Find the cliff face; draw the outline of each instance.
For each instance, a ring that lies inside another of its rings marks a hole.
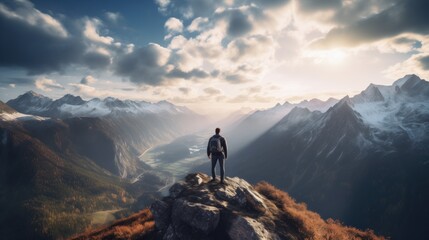
[[[346,227],[332,220],[324,221],[319,215],[308,210],[304,204],[298,204],[285,193],[266,183],[260,183],[254,187],[244,180],[236,177],[226,179],[227,184],[223,185],[216,182],[210,182],[210,177],[201,173],[187,175],[184,181],[177,183],[170,188],[170,195],[162,200],[154,202],[150,209],[154,217],[158,237],[164,239],[331,239],[382,239],[370,231],[361,231],[354,228]]]
[[[371,230],[363,231],[351,227],[347,227],[331,219],[325,221],[316,213],[309,211],[304,204],[297,203],[286,193],[279,190],[267,183],[263,182],[253,186],[244,180],[237,177],[231,178],[226,178],[226,185],[210,181],[211,177],[201,173],[189,174],[183,181],[177,183],[170,188],[168,196],[156,201],[147,209],[126,219],[120,220],[108,227],[87,232],[74,239],[162,239],[166,240],[187,239],[235,239],[245,240],[262,239],[266,240],[289,239],[385,239],[375,235]]]

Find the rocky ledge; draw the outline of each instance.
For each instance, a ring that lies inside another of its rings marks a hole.
[[[263,195],[245,180],[236,177],[232,178],[226,178],[226,185],[215,182],[210,182],[211,177],[201,173],[194,173],[187,176],[184,180],[173,185],[169,191],[169,196],[155,202],[151,205],[150,209],[153,214],[158,238],[167,240],[174,239],[238,239],[242,240],[249,239],[326,239],[332,236],[337,239],[347,239],[351,236],[355,239],[378,239],[370,230],[365,232],[352,228],[345,227],[334,221],[330,223],[321,219],[317,214],[307,210],[304,205],[300,205],[290,200],[290,206],[294,212],[288,212],[284,201],[277,199],[276,191]],[[311,223],[307,223],[303,216],[310,213],[309,217]],[[287,198],[292,199],[288,195],[282,192]],[[266,198],[271,195],[271,199]]]

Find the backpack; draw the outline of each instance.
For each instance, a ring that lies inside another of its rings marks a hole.
[[[211,153],[219,153],[223,151],[223,149],[221,144],[220,135],[219,137],[215,137],[215,136],[210,139],[209,148]]]

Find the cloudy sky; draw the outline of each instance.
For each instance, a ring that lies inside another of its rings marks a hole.
[[[0,0],[0,100],[6,101],[30,90],[55,98],[69,93],[87,98],[112,96],[122,99],[138,99],[150,101],[167,100],[179,105],[184,105],[203,113],[210,113],[217,110],[224,112],[242,108],[266,108],[286,101],[295,102],[305,99],[318,98],[341,97],[358,93],[370,83],[389,84],[406,74],[413,73],[429,80],[429,19],[427,15],[429,0],[204,0],[129,0],[125,1],[109,0],[76,1],[72,0],[16,0],[8,1]]]

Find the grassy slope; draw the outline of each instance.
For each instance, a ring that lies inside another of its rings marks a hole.
[[[88,229],[84,233],[74,236],[70,239],[76,240],[91,239],[97,240],[102,239],[155,239],[155,223],[152,214],[149,209],[144,209],[139,212],[128,217],[119,220],[107,227],[103,227],[95,229]]]

